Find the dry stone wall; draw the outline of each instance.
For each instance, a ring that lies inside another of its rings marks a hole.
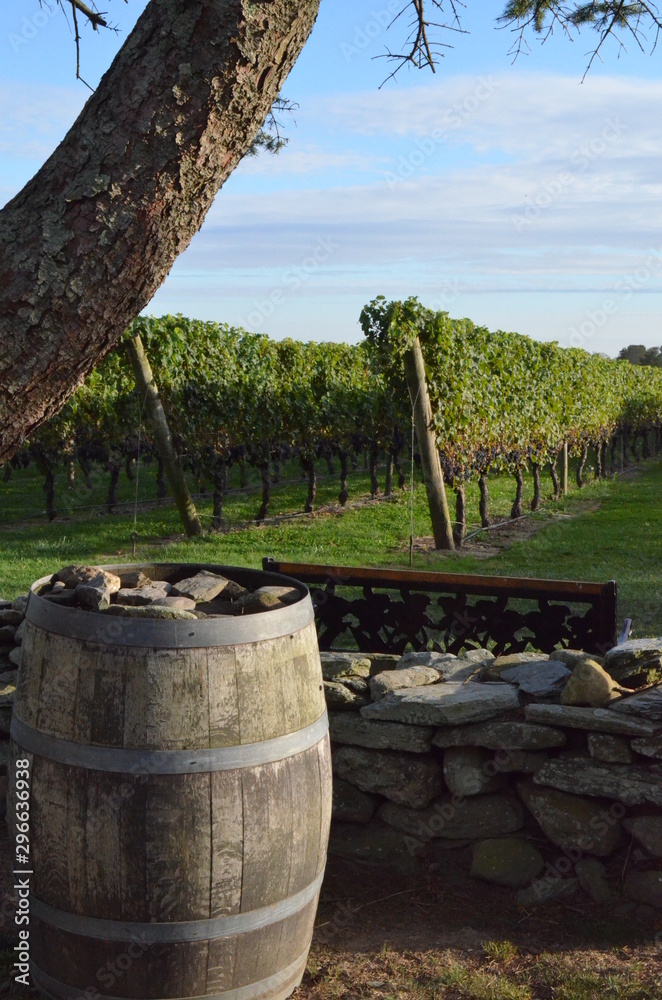
[[[460,657],[436,652],[404,654],[321,653],[333,751],[334,789],[331,853],[423,873],[429,867],[511,887],[523,907],[553,900],[573,900],[582,894],[596,902],[618,901],[654,917],[662,908],[662,639],[635,640],[608,652],[602,663],[580,651],[560,650],[552,655],[525,653],[495,659],[488,650],[471,650]],[[0,602],[0,804],[4,808],[9,733],[27,596]]]
[[[459,657],[437,652],[409,653],[402,657],[353,653],[321,653],[330,719],[334,780],[331,853],[423,873],[427,866],[510,887],[522,906],[587,897],[597,903],[612,902],[653,918],[662,906],[662,639],[630,642],[609,652],[602,662],[580,651],[561,650],[554,654],[524,653],[495,659],[488,650],[473,650]]]

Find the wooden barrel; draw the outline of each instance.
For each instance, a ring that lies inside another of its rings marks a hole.
[[[204,998],[280,1000],[299,985],[305,966],[325,861],[331,805],[328,730],[312,604],[305,585],[276,574],[212,565],[108,566],[115,574],[141,568],[149,577],[176,582],[204,568],[230,576],[246,587],[288,584],[299,589],[302,599],[284,608],[234,618],[166,621],[109,617],[54,605],[37,595],[46,578],[31,588],[11,736],[14,761],[29,762],[32,871],[30,878],[30,940],[32,981],[43,993],[58,1000],[113,998]]]

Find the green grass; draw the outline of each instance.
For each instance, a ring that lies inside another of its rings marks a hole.
[[[457,572],[602,581],[616,578],[619,586],[619,618],[632,617],[636,636],[662,633],[662,463],[655,461],[643,465],[641,473],[589,484],[580,492],[576,487],[558,504],[546,498],[544,510],[530,517],[541,529],[488,559],[470,551],[449,556],[432,551],[414,553],[414,567]],[[323,513],[191,540],[183,539],[175,508],[141,506],[138,511],[136,561],[202,561],[259,567],[263,555],[288,560],[357,565],[409,565],[409,492],[397,492],[393,499],[335,513]],[[16,522],[44,505],[40,478],[31,468],[14,474],[9,483],[0,483],[0,568],[0,594],[9,598],[25,591],[33,580],[71,562],[97,563],[132,560],[133,512],[125,511],[111,515],[97,509],[64,512],[49,524],[43,516]],[[276,488],[269,516],[301,510],[307,489],[300,483]],[[490,479],[492,516],[507,516],[514,491],[513,479],[501,476]],[[259,492],[229,498],[227,508],[230,525],[254,518],[259,506]],[[414,493],[414,532],[417,537],[431,534],[424,487],[417,482]],[[70,507],[104,502],[105,477],[89,492],[79,484],[70,498],[62,486],[58,495],[68,498]],[[338,478],[320,480],[317,505],[335,502],[338,490]],[[368,475],[361,470],[352,475],[349,501],[368,495]],[[145,501],[154,498],[154,465],[141,471],[139,497]],[[477,527],[477,486],[471,485],[467,492],[470,527]],[[136,487],[122,476],[120,499],[132,499]],[[198,503],[204,523],[210,524],[211,501]],[[283,467],[284,478],[299,474],[294,465]],[[531,482],[526,480],[525,501],[531,499]],[[489,543],[490,531],[480,537]]]

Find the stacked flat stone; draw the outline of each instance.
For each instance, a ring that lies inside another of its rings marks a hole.
[[[519,903],[528,907],[547,900],[566,901],[583,895],[600,904],[612,903],[645,918],[662,909],[662,676],[658,676],[662,639],[634,641],[611,651],[602,659],[577,650],[559,650],[551,655],[529,652],[495,658],[489,650],[471,650],[459,656],[440,652],[408,653],[402,656],[348,652],[321,653],[330,724],[335,781],[331,853],[419,871],[426,865],[463,866],[465,875],[516,889]]]

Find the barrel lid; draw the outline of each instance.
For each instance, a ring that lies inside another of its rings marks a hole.
[[[57,605],[39,596],[39,592],[50,580],[52,575],[41,578],[32,585],[26,611],[27,621],[49,632],[98,644],[159,648],[198,648],[241,645],[279,638],[299,631],[314,621],[314,612],[308,588],[301,582],[285,575],[259,570],[205,563],[104,564],[101,568],[118,575],[138,570],[153,579],[177,582],[204,570],[227,576],[243,586],[253,589],[263,586],[289,586],[299,591],[302,599],[284,607],[242,616],[193,620],[175,619],[171,620],[126,618]]]

